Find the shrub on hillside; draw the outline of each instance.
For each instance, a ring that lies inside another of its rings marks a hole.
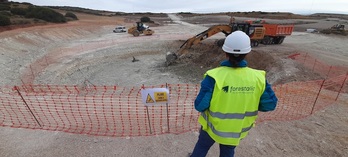
[[[27,14],[28,10],[29,9],[23,8],[11,8],[11,10],[10,10],[12,14],[24,16]]]
[[[260,14],[270,14],[267,12],[260,12]]]
[[[14,25],[22,25],[31,24],[32,22],[32,20],[28,19],[14,19],[16,20],[11,20],[11,24]]]
[[[141,17],[140,20],[142,22],[150,22],[151,20],[149,17],[145,16],[143,17]]]
[[[65,15],[65,17],[75,19],[73,20],[78,20],[77,16],[73,13],[71,12],[67,12]]]
[[[11,16],[12,14],[10,12],[6,11],[0,11],[0,14],[6,16]]]
[[[7,11],[11,9],[11,8],[8,4],[4,3],[2,4],[0,4],[0,11],[2,11],[6,10]]]
[[[47,22],[62,23],[66,22],[66,18],[61,14],[53,10],[48,8],[40,7],[30,6],[26,15],[27,18],[35,18],[47,21]]]
[[[9,17],[4,15],[0,15],[0,26],[6,26],[11,24],[10,18]]]
[[[180,12],[177,14],[192,14],[194,13],[188,12]]]
[[[19,3],[21,4],[30,6],[34,4],[32,4],[27,2],[21,2],[23,3]]]

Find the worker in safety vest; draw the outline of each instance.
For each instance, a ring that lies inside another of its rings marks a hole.
[[[274,110],[277,104],[278,100],[271,86],[267,81],[265,76],[266,72],[261,70],[257,70],[247,67],[247,63],[244,59],[247,54],[251,51],[250,40],[249,36],[241,31],[235,31],[226,37],[222,50],[226,53],[227,60],[221,62],[220,67],[215,68],[207,71],[202,82],[200,91],[194,103],[195,109],[201,113],[198,121],[202,126],[200,132],[199,138],[192,153],[188,155],[192,157],[205,157],[211,147],[216,141],[219,145],[220,149],[220,157],[233,157],[235,147],[239,145],[241,139],[246,137],[249,130],[253,127],[257,117],[258,111],[266,112]]]

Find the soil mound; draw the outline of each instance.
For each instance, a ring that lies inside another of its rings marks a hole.
[[[275,85],[280,84],[296,81],[306,81],[310,80],[323,79],[320,75],[308,69],[302,65],[291,59],[287,57],[289,53],[285,53],[281,55],[277,54],[273,54],[276,52],[261,50],[257,48],[253,48],[253,49],[246,57],[247,62],[249,67],[256,69],[265,70],[267,73],[267,78],[269,82]],[[176,73],[185,77],[196,75],[200,79],[206,71],[220,65],[220,62],[226,59],[225,53],[222,51],[221,47],[218,47],[215,40],[210,40],[210,41],[198,44],[193,46],[176,62],[176,66],[185,66],[188,71],[185,73]],[[180,45],[181,41],[176,41],[173,45]],[[192,73],[196,72],[196,74]]]

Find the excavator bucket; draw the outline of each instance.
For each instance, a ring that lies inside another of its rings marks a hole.
[[[166,57],[166,63],[165,61],[166,65],[167,66],[168,66],[175,62],[175,61],[178,57],[175,53],[171,52],[167,52]]]

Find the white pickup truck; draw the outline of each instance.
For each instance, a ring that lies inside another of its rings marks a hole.
[[[116,27],[113,31],[114,33],[118,33],[127,32],[126,27],[124,26],[116,26]]]

